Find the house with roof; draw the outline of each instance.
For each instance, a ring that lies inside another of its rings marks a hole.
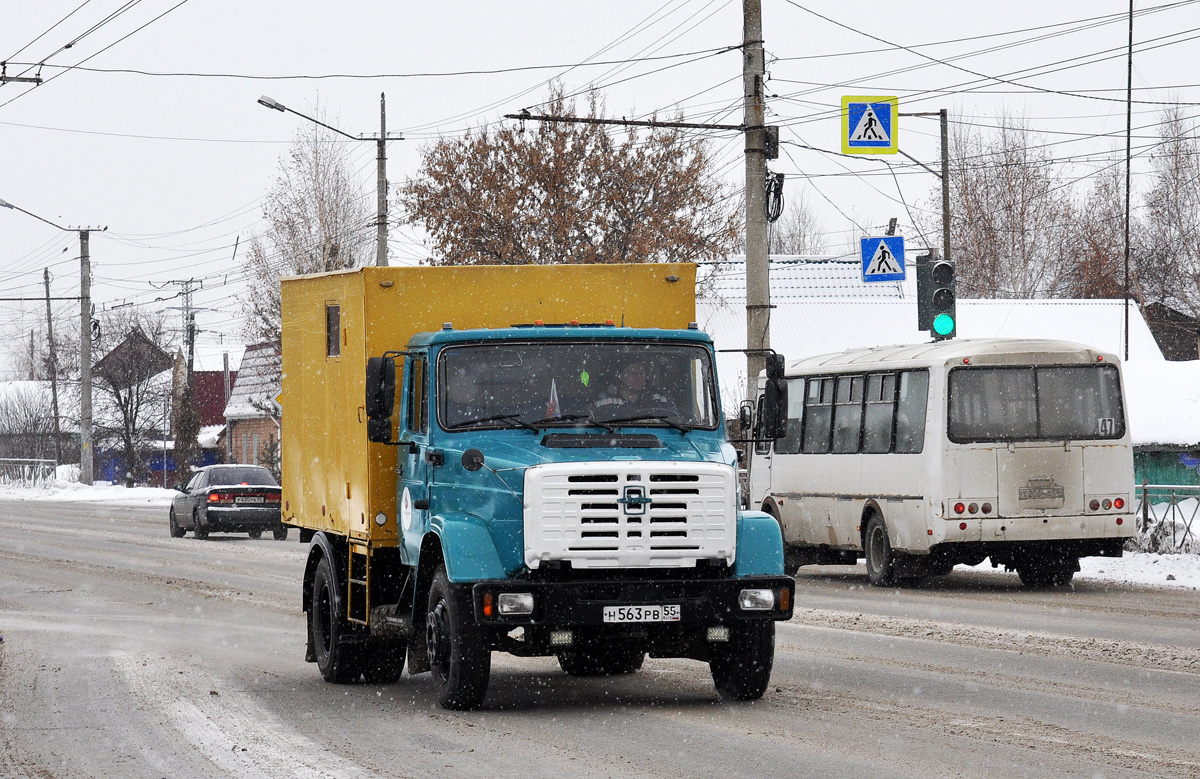
[[[894,344],[918,344],[930,341],[929,333],[917,329],[916,275],[910,271],[905,282],[862,283],[859,259],[787,256],[771,258],[769,275],[771,287],[770,342],[773,349],[792,360],[851,349]],[[1161,484],[1200,484],[1196,463],[1200,458],[1200,362],[1168,362],[1135,302],[1129,303],[1129,358],[1124,367],[1130,432],[1135,446],[1137,480]],[[958,299],[957,304],[957,338],[1050,338],[1079,343],[1120,356],[1124,356],[1126,307],[1123,300],[1096,299],[1080,300]],[[711,293],[697,300],[698,325],[714,338],[724,406],[733,410],[746,393],[746,357],[737,351],[746,347],[745,259],[736,257],[714,270],[704,282]]]
[[[231,462],[262,465],[278,471],[278,456],[280,437],[280,419],[282,411],[276,399],[281,391],[281,352],[277,343],[263,343],[246,347],[229,400],[224,409],[224,415],[228,423],[228,446]]]

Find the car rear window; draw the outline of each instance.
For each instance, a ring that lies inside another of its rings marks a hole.
[[[240,484],[277,486],[277,483],[271,474],[267,469],[255,467],[232,467],[215,469],[209,473],[209,485],[231,485]]]

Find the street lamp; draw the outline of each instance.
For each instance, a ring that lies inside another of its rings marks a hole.
[[[81,447],[80,482],[86,485],[93,484],[93,452],[91,354],[92,331],[91,324],[91,298],[90,294],[91,276],[89,244],[91,231],[98,228],[66,228],[5,201],[0,199],[0,207],[18,211],[65,232],[78,232],[81,249],[81,302],[80,379],[81,385],[80,408],[80,443]]]
[[[390,136],[386,133],[385,95],[381,92],[380,111],[380,134],[376,137],[366,135],[354,136],[319,120],[287,107],[265,94],[256,101],[264,107],[282,112],[290,112],[351,140],[375,140],[377,144],[377,241],[376,266],[387,266],[387,190],[386,167],[386,141],[391,140],[403,140],[403,133]]]

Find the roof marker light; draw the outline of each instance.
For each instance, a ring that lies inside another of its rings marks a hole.
[[[965,356],[962,360],[963,365],[969,365],[970,363],[970,358],[966,357]]]

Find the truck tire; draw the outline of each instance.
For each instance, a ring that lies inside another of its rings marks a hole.
[[[710,668],[716,689],[722,698],[743,701],[756,700],[763,695],[768,685],[773,664],[775,625],[773,621],[760,620],[730,626],[729,642],[714,647],[710,660]]]
[[[367,649],[361,664],[364,680],[370,684],[392,684],[399,680],[402,674],[406,655],[407,645],[404,640],[395,640],[376,644]]]
[[[309,624],[317,665],[324,679],[329,683],[346,684],[355,682],[360,674],[356,653],[352,648],[342,643],[341,639],[349,627],[340,613],[337,595],[340,589],[329,557],[321,557],[314,574],[309,615]]]
[[[645,651],[639,646],[613,642],[602,642],[582,650],[563,651],[558,654],[559,664],[563,671],[571,676],[627,675],[638,671],[644,663]]]
[[[895,557],[890,546],[886,524],[878,514],[872,514],[867,526],[864,536],[863,548],[869,582],[874,586],[881,587],[890,586],[896,582]]]
[[[273,534],[274,540],[281,541],[287,540],[289,529],[287,526],[282,526],[274,529]]]
[[[452,592],[444,566],[439,566],[431,584],[426,622],[426,647],[439,702],[444,708],[452,710],[469,710],[478,708],[485,698],[490,674],[490,651],[473,623],[473,614],[461,613]]]
[[[182,528],[178,525],[174,509],[172,508],[169,513],[169,530],[171,538],[178,538],[182,537],[186,534],[186,530]]]

